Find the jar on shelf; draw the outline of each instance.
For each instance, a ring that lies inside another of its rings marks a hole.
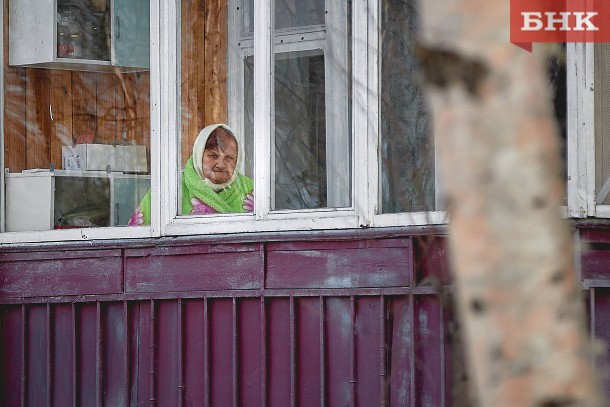
[[[82,19],[80,17],[80,13],[77,8],[69,7],[71,8],[65,8],[58,12],[57,21],[57,56],[60,58],[82,58],[83,54],[83,34],[81,28]]]

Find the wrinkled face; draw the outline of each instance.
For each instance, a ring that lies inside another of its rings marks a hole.
[[[218,139],[218,145],[213,148],[206,148],[203,153],[202,166],[204,176],[210,180],[213,184],[221,184],[229,181],[234,173],[237,161],[237,145],[234,139],[227,135],[223,134],[219,134]]]

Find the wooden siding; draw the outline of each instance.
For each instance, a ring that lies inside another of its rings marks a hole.
[[[13,172],[34,168],[48,168],[51,162],[57,168],[61,168],[61,146],[70,145],[87,129],[95,130],[98,143],[118,143],[124,140],[141,145],[150,146],[149,79],[149,73],[108,73],[78,72],[5,66],[5,166]]]
[[[98,143],[115,143],[125,141],[150,147],[150,72],[127,73],[115,72],[83,72],[9,66],[5,57],[4,75],[5,87],[4,135],[5,145],[5,166],[14,172],[35,168],[48,168],[51,163],[61,169],[61,146],[70,145],[87,129],[95,130]],[[227,2],[184,0],[182,4],[181,95],[182,163],[190,156],[193,143],[200,130],[208,124],[227,121]],[[5,5],[4,34],[8,38],[7,1]],[[5,41],[4,55],[8,55],[8,41]]]
[[[210,124],[227,122],[227,49],[228,45],[227,28],[227,0],[211,1],[182,0],[181,11],[181,39],[181,132],[182,136],[181,145],[182,163],[184,164],[191,154],[194,141],[201,129]]]

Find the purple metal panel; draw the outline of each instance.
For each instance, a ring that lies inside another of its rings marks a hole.
[[[465,369],[464,362],[455,360],[458,354],[453,351],[452,347],[458,340],[455,338],[456,332],[454,332],[453,323],[455,316],[453,313],[453,307],[442,306],[442,323],[440,336],[443,340],[442,348],[443,352],[441,357],[444,381],[440,389],[441,395],[444,399],[444,406],[449,407],[453,406],[453,398],[454,390],[457,385],[457,380],[463,380],[462,377],[453,376],[454,368],[458,368]],[[461,352],[461,349],[456,349],[456,352]]]
[[[381,372],[380,359],[379,355],[381,350],[380,347],[381,337],[379,328],[381,311],[379,297],[359,297],[356,302],[355,327],[356,338],[355,351],[356,361],[355,365],[356,369],[356,398],[358,406],[372,406],[379,405],[381,390],[380,382]]]
[[[21,306],[4,307],[1,314],[0,349],[0,405],[10,407],[22,405],[22,394],[21,387],[23,366],[22,362],[24,357],[23,352],[23,345],[24,341],[23,334],[23,318]]]
[[[108,250],[101,253],[89,251],[74,253],[46,253],[48,257],[40,258],[37,254],[27,258],[24,254],[3,254],[0,264],[0,281],[4,281],[0,287],[0,297],[21,297],[93,294],[121,293],[121,275],[122,263],[119,250]]]
[[[179,321],[179,305],[177,301],[157,301],[158,308],[157,353],[158,351],[157,377],[155,385],[157,405],[162,406],[178,406],[178,375],[179,361],[182,356],[178,353],[179,347],[179,339],[181,328],[178,323]]]
[[[602,340],[605,344],[610,344],[610,289],[598,289],[600,288],[594,290],[594,322],[593,331],[595,338]],[[607,351],[605,354],[598,357],[596,362],[600,372],[608,372],[610,368],[610,356]],[[607,375],[603,375],[602,379],[604,384],[604,388],[606,392],[606,397],[610,399],[610,377]]]
[[[433,236],[419,236],[413,239],[416,247],[417,271],[416,280],[418,284],[449,284],[451,280],[449,265],[449,256],[447,244],[447,239],[443,237]]]
[[[584,251],[581,258],[581,266],[582,268],[581,275],[583,279],[606,279],[610,278],[610,247],[609,250],[592,250]]]
[[[151,397],[150,374],[150,367],[153,354],[152,344],[150,340],[151,334],[151,305],[150,301],[136,302],[133,309],[132,338],[133,342],[131,356],[132,360],[131,367],[131,374],[136,390],[132,392],[133,402],[130,404],[139,406],[148,405]]]
[[[103,312],[102,327],[103,360],[102,364],[103,380],[103,405],[126,406],[128,403],[128,398],[129,394],[125,392],[125,378],[127,375],[124,362],[128,357],[126,349],[128,340],[125,323],[123,303],[116,302],[109,303],[102,308]]]
[[[73,369],[74,365],[73,332],[73,321],[72,306],[69,304],[59,304],[53,307],[53,354],[53,365],[52,395],[53,405],[60,406],[70,406],[74,404],[73,396],[74,378]]]
[[[47,306],[37,306],[28,307],[27,349],[27,376],[26,380],[27,384],[27,404],[36,406],[41,405],[47,405],[49,401],[47,399],[48,392],[47,387],[47,340],[48,336]]]
[[[413,256],[410,237],[372,240],[283,243],[269,243],[269,273],[272,289],[261,289],[265,268],[262,244],[200,245],[163,248],[126,249],[125,293],[89,298],[100,302],[67,304],[71,297],[47,298],[54,305],[46,305],[44,297],[24,301],[45,305],[27,305],[22,309],[35,309],[24,327],[19,325],[21,308],[3,306],[2,328],[16,331],[0,333],[2,344],[18,342],[19,332],[34,341],[19,346],[27,352],[1,353],[2,363],[16,368],[2,368],[1,390],[16,382],[18,392],[9,402],[20,404],[20,382],[27,383],[26,394],[45,404],[49,396],[58,405],[264,405],[275,406],[302,405],[431,405],[444,402],[443,392],[449,382],[441,361],[447,346],[442,344],[441,308],[428,297],[417,302],[419,308],[435,314],[438,321],[428,324],[429,331],[417,324],[417,371],[411,367],[415,360],[412,297],[403,295],[410,292],[418,298],[425,290],[403,288],[412,284]],[[43,256],[21,254],[10,261],[31,264],[45,260]],[[418,277],[434,274],[444,258],[441,254]],[[119,250],[108,250],[97,259],[86,267],[96,268],[106,255],[116,260]],[[36,367],[44,373],[33,382],[43,384],[33,391],[30,387]],[[247,259],[256,258],[254,268],[250,262],[243,277],[239,268]],[[86,259],[79,252],[66,257],[67,262]],[[9,405],[6,395],[0,394],[2,405]],[[0,267],[0,273],[5,270],[6,261]],[[382,284],[371,285],[381,277]],[[201,299],[203,289],[209,297]],[[413,391],[415,379],[419,393]],[[60,254],[50,259],[60,261]]]
[[[238,304],[238,319],[239,345],[238,343],[239,378],[238,382],[240,386],[239,400],[241,405],[250,406],[260,405],[262,396],[261,391],[261,372],[263,361],[261,357],[261,314],[260,310],[261,304],[260,299],[256,298],[240,300]]]
[[[232,246],[222,245],[215,246],[177,247],[166,249],[138,249],[126,250],[125,271],[125,292],[152,292],[216,290],[241,289],[255,289],[262,288],[264,263],[262,245],[255,245],[236,245]]]
[[[388,364],[387,369],[386,381],[389,391],[389,405],[412,405],[414,400],[413,395],[413,390],[411,386],[411,375],[416,373],[412,370],[413,350],[411,339],[412,335],[412,308],[410,299],[408,297],[386,298],[388,317],[386,328],[386,340]],[[426,406],[434,406],[434,404],[416,404]]]
[[[337,288],[409,286],[412,273],[412,247],[410,239],[384,239],[382,240],[346,242],[322,242],[272,243],[268,244],[266,288]]]
[[[443,339],[440,335],[441,319],[441,306],[438,296],[417,296],[415,300],[414,319],[416,350],[416,372],[415,377],[416,381],[417,403],[422,406],[442,406],[443,398],[439,390],[439,384],[444,382],[442,375],[442,365],[441,352],[443,345]],[[397,299],[394,303],[394,332],[395,338],[402,336],[405,323],[398,317],[405,312],[407,307],[402,299]],[[402,349],[392,349],[393,360],[396,357],[398,364],[402,363]],[[393,393],[396,388],[394,378],[392,384]]]
[[[319,339],[322,332],[320,332],[320,321],[319,304],[320,298],[312,297],[300,298],[296,301],[296,344],[297,358],[296,363],[297,405],[301,406],[320,405],[321,403],[320,397],[321,393],[320,382],[320,372],[321,368],[320,363],[322,356],[320,352]]]
[[[97,405],[97,379],[98,375],[97,370],[98,345],[97,330],[97,308],[96,304],[87,303],[80,306],[77,312],[77,346],[78,392],[78,405],[87,405],[92,406]]]
[[[349,297],[337,298],[326,298],[326,338],[327,344],[326,355],[328,370],[328,384],[327,388],[328,396],[328,404],[331,406],[347,406],[354,405],[351,394],[352,386],[350,382],[351,376],[351,366],[354,335],[354,329],[351,312],[351,302]]]
[[[233,333],[233,305],[231,299],[216,299],[211,301],[210,314],[211,321],[210,322],[211,330],[210,334],[211,344],[211,349],[210,353],[211,359],[210,369],[211,387],[211,406],[231,406],[233,402]]]
[[[268,363],[268,401],[270,407],[285,407],[291,405],[291,386],[290,337],[291,333],[290,320],[290,301],[286,298],[273,298],[268,300],[267,313],[267,318],[268,340],[269,348],[267,353]]]
[[[267,312],[266,299],[262,296],[260,299],[260,319],[261,323],[260,328],[260,362],[259,366],[260,370],[260,384],[261,399],[260,406],[268,406],[267,396],[268,382],[267,353],[268,346],[267,343]]]
[[[581,228],[581,237],[583,241],[603,243],[610,243],[610,232],[607,228],[607,222],[604,228],[596,229],[598,228]]]
[[[184,351],[186,356],[184,363],[185,404],[188,406],[202,406],[207,404],[204,401],[204,389],[209,385],[204,383],[204,300],[191,300],[184,303]]]
[[[136,405],[138,400],[138,389],[140,374],[138,365],[139,361],[140,333],[139,329],[140,319],[140,303],[135,301],[127,302],[127,315],[128,355],[126,360],[128,376],[127,378],[129,387],[126,391],[130,394],[130,406]]]

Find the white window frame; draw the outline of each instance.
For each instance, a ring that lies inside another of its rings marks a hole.
[[[595,185],[595,125],[594,108],[595,104],[594,91],[595,86],[594,79],[594,51],[595,43],[568,43],[567,48],[568,121],[567,150],[567,166],[568,170],[567,191],[567,217],[578,218],[594,217],[605,218],[610,218],[610,205],[597,205],[596,198],[597,192]]]
[[[239,213],[196,216],[178,216],[179,187],[180,93],[179,63],[180,59],[179,37],[180,0],[150,0],[151,10],[150,74],[151,150],[152,225],[148,227],[118,227],[71,229],[37,232],[22,232],[0,233],[0,245],[20,242],[83,241],[189,235],[297,230],[350,229],[366,227],[382,227],[439,224],[448,222],[444,211],[380,214],[379,93],[380,72],[379,33],[380,0],[352,0],[352,43],[351,80],[352,85],[351,162],[351,207],[271,211],[271,153],[273,82],[274,63],[272,42],[273,24],[272,1],[256,1],[253,47],[254,59],[254,121],[254,152],[255,214]],[[244,124],[240,118],[243,107],[238,104],[229,104],[230,125],[241,130]],[[243,83],[227,81],[229,102],[243,99]],[[243,54],[229,52],[229,69],[241,66]],[[229,0],[229,7],[234,7],[242,0]],[[243,81],[243,71],[235,77]],[[230,27],[238,26],[229,19]]]
[[[271,113],[273,109],[273,69],[274,63],[272,41],[273,23],[272,2],[255,2],[253,51],[254,57],[254,120],[256,124],[254,130],[256,163],[254,172],[256,214],[229,214],[180,217],[171,219],[177,207],[165,206],[165,218],[170,220],[162,230],[162,234],[181,235],[200,233],[224,233],[290,230],[302,230],[442,224],[447,222],[446,212],[442,211],[379,214],[379,100],[379,0],[353,0],[352,21],[352,124],[352,206],[348,208],[325,208],[309,210],[271,211],[272,186],[271,136],[273,132]],[[229,69],[233,69],[231,75],[239,79],[235,86],[229,85],[230,105],[229,109],[230,125],[243,131],[243,120],[239,119],[243,111],[243,79],[242,60],[249,52],[247,43],[240,50],[229,53]],[[165,177],[175,184],[177,167],[170,165]],[[239,27],[235,20],[229,20],[230,26]],[[230,7],[237,7],[239,0],[230,2]]]
[[[172,52],[174,42],[171,47],[165,32],[170,24],[160,22],[176,21],[170,19],[171,8],[165,1],[161,7],[160,0],[150,0],[150,97],[151,121],[150,125],[151,135],[150,162],[151,173],[152,205],[151,211],[153,223],[150,227],[109,227],[17,232],[5,232],[6,217],[5,212],[5,180],[4,171],[1,171],[0,179],[2,187],[1,204],[0,245],[19,243],[37,243],[59,241],[84,241],[157,237],[160,236],[162,219],[160,215],[159,201],[168,199],[168,194],[161,186],[159,176],[161,159],[167,159],[169,152],[159,149],[160,134],[164,134],[160,126],[167,126],[167,120],[162,119],[163,100],[161,95],[168,91],[162,87],[167,85],[161,74],[163,67],[160,62],[161,56]],[[4,70],[0,67],[2,76],[1,95],[1,111],[4,112]],[[4,152],[4,121],[0,119],[2,135],[0,144]],[[0,154],[0,168],[5,168],[4,161],[4,154]],[[0,10],[0,21],[4,21],[4,10]],[[3,45],[6,40],[2,32],[0,36]],[[3,68],[5,55],[2,55],[2,66]],[[166,154],[161,157],[161,150]],[[159,190],[165,193],[160,195]]]

